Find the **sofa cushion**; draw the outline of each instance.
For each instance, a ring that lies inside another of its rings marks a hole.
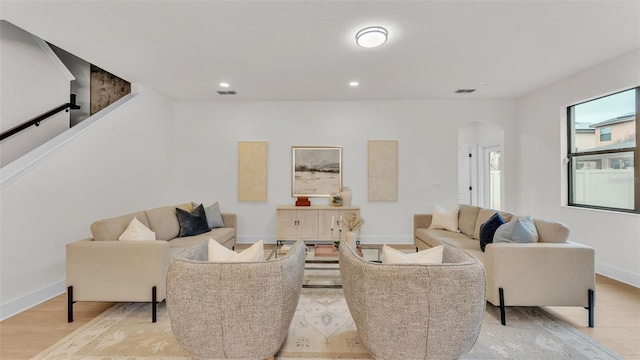
[[[431,225],[430,223],[429,229],[443,229],[454,232],[459,232],[458,225],[458,208],[446,209],[438,205],[436,205],[433,211]]]
[[[480,231],[480,247],[482,251],[485,251],[485,246],[488,244],[493,242],[493,238],[495,233],[498,228],[505,223],[500,214],[496,212],[486,222],[482,224]]]
[[[173,257],[185,248],[196,244],[202,241],[206,241],[210,238],[214,238],[219,243],[228,248],[232,248],[234,242],[232,240],[235,236],[235,228],[218,228],[199,235],[176,238],[168,242],[169,244],[171,257]]]
[[[479,249],[479,242],[471,239],[465,235],[461,233],[456,233],[445,230],[435,229],[417,229],[416,234],[419,238],[429,246],[433,247],[441,245],[446,242],[450,239],[458,239],[470,241],[475,243],[475,247]]]
[[[442,262],[444,245],[443,247],[442,245],[417,252],[407,253],[397,250],[385,244],[382,246],[381,255],[382,264],[405,264],[409,263],[430,264],[441,264]]]
[[[440,245],[439,243],[433,244],[431,242],[433,238],[431,235],[428,235],[433,231],[437,231],[435,230],[429,230],[426,228],[418,228],[416,229],[415,230],[415,237],[430,246],[436,246]]]
[[[500,226],[495,233],[493,242],[498,243],[533,243],[538,241],[538,235],[535,226],[531,217],[527,216],[528,217],[519,218]]]
[[[156,240],[155,232],[152,231],[138,220],[135,216],[129,225],[117,240],[132,240],[136,241],[140,240],[145,241],[152,241]]]
[[[479,211],[478,216],[476,222],[473,238],[479,240],[480,238],[480,229],[481,225],[489,219],[495,212],[499,213],[505,222],[509,222],[512,218],[513,215],[511,213],[489,209],[481,208]]]
[[[549,221],[540,219],[533,219],[538,235],[538,241],[546,243],[566,243],[570,233],[570,229],[563,224],[556,222]]]
[[[208,225],[203,206],[200,205],[193,210],[194,211],[189,212],[179,208],[176,208],[176,212],[180,228],[179,233],[177,237],[192,236],[204,233],[209,231]]]
[[[216,228],[225,227],[222,217],[220,208],[217,200],[215,203],[209,206],[204,208],[209,228],[212,229]],[[192,205],[194,208],[198,206],[198,204],[192,202]]]
[[[458,226],[460,231],[471,238],[473,235],[480,207],[469,205],[460,205],[459,209],[458,220]]]
[[[134,218],[137,218],[141,223],[150,228],[147,217],[144,212],[133,213],[124,215],[117,217],[105,219],[92,223],[90,227],[94,240],[99,241],[114,241],[118,239],[126,229]]]
[[[148,219],[150,229],[155,232],[158,240],[170,240],[177,237],[180,229],[176,213],[176,207],[180,208],[187,211],[192,211],[191,203],[187,203],[174,206],[164,206],[144,211]]]
[[[463,250],[476,250],[481,251],[480,249],[479,242],[466,236],[462,237],[445,237],[439,238],[439,241],[444,244],[444,243],[449,244]]]
[[[485,252],[483,252],[478,248],[479,249],[474,249],[464,248],[463,250],[468,254],[472,256],[477,260],[483,265],[483,268],[485,265]]]

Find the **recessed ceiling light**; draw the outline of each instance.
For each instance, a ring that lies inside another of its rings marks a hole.
[[[489,83],[486,81],[481,81],[483,82],[479,82],[478,85],[483,86],[487,85]]]
[[[378,26],[372,26],[363,29],[359,31],[356,35],[356,43],[360,46],[366,48],[370,48],[377,47],[383,44],[387,41],[388,32],[385,28]]]
[[[230,84],[225,82],[221,82],[219,85],[222,87],[226,88],[230,86]]]
[[[348,84],[353,87],[357,87],[359,84],[359,82],[357,81],[352,81]]]

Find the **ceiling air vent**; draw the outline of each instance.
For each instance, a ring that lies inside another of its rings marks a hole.
[[[217,90],[218,94],[223,95],[236,95],[236,91],[218,91]]]
[[[471,93],[475,92],[477,90],[475,89],[459,89],[455,91],[456,94]]]

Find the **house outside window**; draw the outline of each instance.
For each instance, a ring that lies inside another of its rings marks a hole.
[[[569,170],[569,205],[619,211],[640,213],[640,186],[638,166],[640,162],[637,148],[636,135],[639,131],[636,116],[639,107],[640,87],[638,87],[571,106],[567,108],[568,142],[567,154]]]
[[[600,135],[600,142],[611,141],[611,127],[604,127],[599,129]]]

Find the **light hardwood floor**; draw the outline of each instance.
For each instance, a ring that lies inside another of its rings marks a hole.
[[[596,310],[595,329],[588,328],[586,309],[570,307],[545,307],[544,309],[556,316],[561,318],[579,330],[600,342],[626,359],[640,360],[640,289],[600,276],[596,276]],[[74,322],[68,324],[66,310],[66,295],[63,294],[15,316],[0,322],[0,359],[7,360],[29,359],[88,322],[113,305],[113,303],[93,302],[79,302],[74,305]]]
[[[640,289],[597,274],[596,279],[596,307],[595,328],[588,328],[587,314],[586,310],[575,307],[542,307],[553,315],[564,320],[585,334],[598,341],[626,359],[640,360]]]

